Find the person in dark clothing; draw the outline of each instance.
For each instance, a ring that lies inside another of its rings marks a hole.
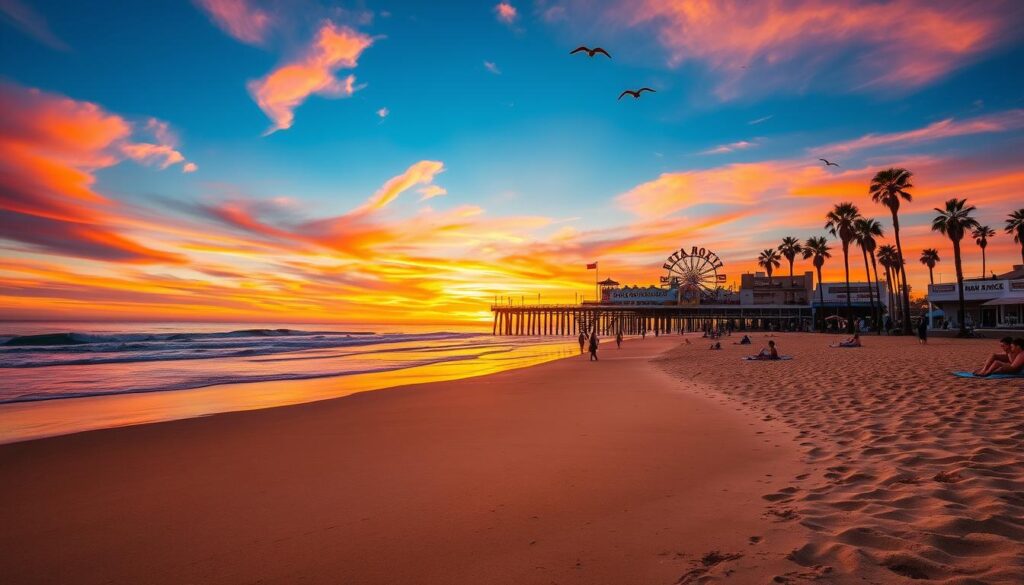
[[[926,320],[922,317],[918,325],[917,331],[920,344],[927,344],[927,339],[928,325]]]
[[[585,332],[581,331],[579,337],[578,342],[579,340],[580,354],[582,355],[584,352],[584,348],[587,340],[587,336]]]
[[[618,332],[616,335],[615,342],[616,340],[617,349],[621,349],[621,345],[623,338],[622,332]]]
[[[598,361],[597,353],[598,349],[599,341],[595,331],[590,337],[589,346],[590,357],[590,361]]]

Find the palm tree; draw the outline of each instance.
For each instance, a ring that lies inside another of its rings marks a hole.
[[[793,277],[794,262],[797,256],[802,253],[803,249],[799,239],[787,236],[783,238],[782,242],[778,247],[778,251],[788,260],[789,266],[789,274],[791,280]]]
[[[934,268],[941,260],[938,251],[932,248],[923,249],[920,262],[928,267],[929,271],[930,284],[934,284],[933,272]]]
[[[855,237],[855,221],[861,217],[858,209],[852,202],[844,202],[835,205],[832,211],[826,214],[827,223],[824,228],[841,241],[843,250],[846,288],[847,312],[848,321],[847,326],[848,332],[852,334],[854,330],[852,300],[850,292],[849,265],[849,246]]]
[[[960,242],[969,230],[979,227],[978,221],[969,215],[976,209],[972,206],[966,206],[966,199],[953,198],[945,202],[945,209],[935,208],[938,214],[932,221],[932,230],[947,236],[953,242],[954,259],[959,297],[958,317],[959,325],[958,337],[964,337],[968,335],[965,322],[965,307]]]
[[[769,280],[769,288],[772,288],[772,277],[774,269],[780,267],[780,257],[778,253],[775,249],[764,249],[758,257],[758,265],[765,269]]]
[[[871,274],[868,253],[869,249],[873,252],[877,244],[875,237],[882,237],[883,233],[881,224],[876,220],[869,218],[860,218],[855,221],[854,227],[856,241],[862,249],[865,265],[866,278],[867,280],[873,325],[878,333],[881,334],[881,329],[878,325],[880,321],[880,316],[876,311],[876,307],[874,299],[874,295],[877,288],[877,280],[875,286],[872,286]]]
[[[831,257],[829,246],[826,237],[812,237],[807,239],[802,248],[802,254],[804,259],[813,258],[812,262],[817,271],[818,285],[822,315],[824,315],[824,302],[822,280],[822,268],[826,259]],[[821,330],[824,331],[824,322],[823,320]]]
[[[976,243],[981,248],[983,260],[982,278],[984,278],[986,274],[986,250],[988,243],[988,239],[995,236],[996,232],[987,225],[980,225],[974,229],[971,235],[975,238]]]
[[[894,234],[898,259],[898,267],[903,283],[901,290],[901,303],[902,311],[905,316],[909,316],[909,292],[906,288],[906,279],[905,264],[901,242],[898,215],[901,199],[911,202],[912,197],[908,190],[914,186],[911,182],[913,172],[902,168],[890,168],[878,172],[872,180],[869,190],[873,201],[888,207],[892,215]],[[911,325],[908,318],[903,318],[903,333],[909,335],[911,331]]]
[[[898,251],[893,245],[883,245],[878,248],[878,261],[884,266],[887,280],[887,289],[889,296],[889,302],[890,314],[895,314],[896,303],[895,298],[896,291],[894,275]]]
[[[1014,242],[1018,243],[1021,247],[1021,255],[1022,263],[1024,263],[1024,207],[1010,213],[1006,221],[1005,232],[1014,236]]]

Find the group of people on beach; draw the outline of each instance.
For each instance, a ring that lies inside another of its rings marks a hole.
[[[993,353],[981,368],[972,373],[976,376],[987,376],[995,374],[1019,374],[1024,373],[1024,338],[1012,338],[1008,336],[1000,339],[1000,352]]]
[[[580,348],[580,354],[582,355],[586,346],[590,355],[590,361],[599,361],[597,355],[599,344],[599,339],[595,329],[589,336],[585,331],[581,331],[578,339]],[[618,349],[621,349],[621,345],[623,340],[623,335],[620,330],[615,337],[615,341]],[[644,330],[644,338],[646,332]]]

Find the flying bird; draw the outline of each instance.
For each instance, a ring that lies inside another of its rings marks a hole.
[[[648,87],[643,87],[637,90],[626,90],[622,92],[618,98],[619,100],[628,94],[634,97],[634,99],[638,99],[641,93],[645,91],[656,93],[655,90]]]
[[[585,46],[581,46],[570,52],[570,55],[575,54],[579,52],[586,52],[589,57],[593,57],[599,53],[604,55],[610,59],[611,55],[604,49],[600,47],[595,47],[593,50]]]
[[[839,167],[840,165],[837,163],[831,162],[823,158],[819,158],[819,160],[825,163],[825,166],[835,166]]]

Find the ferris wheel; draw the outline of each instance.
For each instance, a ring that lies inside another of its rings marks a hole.
[[[664,266],[667,271],[667,275],[660,278],[662,285],[668,288],[699,290],[703,296],[713,296],[723,278],[719,276],[716,268],[722,264],[714,257],[709,257],[705,254],[685,254],[680,257],[672,256]]]

